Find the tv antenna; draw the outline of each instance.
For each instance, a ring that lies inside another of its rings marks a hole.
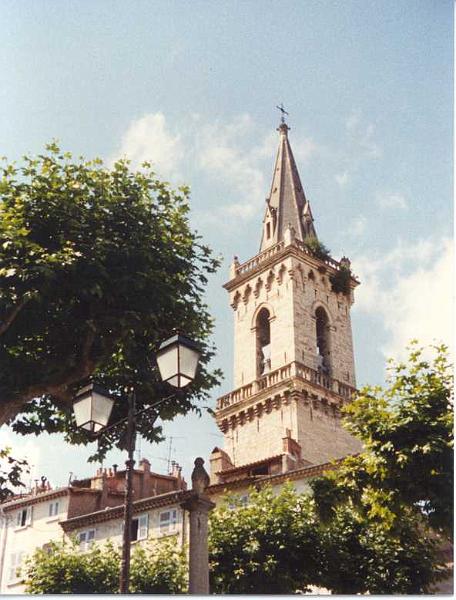
[[[173,440],[178,439],[186,439],[182,436],[171,436],[167,439],[169,439],[168,455],[167,462],[167,469],[168,473],[170,472],[171,460],[172,453],[173,447]]]

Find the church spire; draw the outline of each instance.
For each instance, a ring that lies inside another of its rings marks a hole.
[[[293,228],[297,239],[303,241],[308,237],[316,237],[312,213],[304,192],[288,138],[289,127],[284,120],[282,111],[281,123],[278,128],[280,139],[270,193],[266,201],[266,209],[263,224],[263,233],[260,248],[260,252],[280,241],[283,240],[285,231],[289,227]],[[281,111],[284,107],[278,107]]]

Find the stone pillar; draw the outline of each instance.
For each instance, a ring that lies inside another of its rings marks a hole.
[[[181,505],[189,514],[189,594],[209,594],[209,569],[208,546],[208,512],[216,506],[204,493],[206,488],[209,484],[209,477],[203,466],[204,462],[202,458],[195,459],[195,467],[192,474],[192,487],[193,495]]]

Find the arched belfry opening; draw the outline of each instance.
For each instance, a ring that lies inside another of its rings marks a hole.
[[[256,329],[256,339],[257,377],[260,377],[271,370],[271,346],[270,323],[270,314],[268,309],[262,307],[257,316],[255,325]]]
[[[317,363],[317,368],[326,373],[330,373],[330,329],[328,316],[324,308],[318,307],[315,312],[316,326]]]

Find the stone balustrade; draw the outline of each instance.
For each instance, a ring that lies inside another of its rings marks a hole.
[[[250,383],[240,387],[221,397],[217,401],[217,410],[232,406],[247,398],[249,398],[262,391],[288,379],[297,377],[318,385],[335,393],[343,397],[348,401],[356,390],[351,386],[327,375],[320,371],[315,370],[299,362],[291,362],[286,365],[268,373]]]
[[[283,240],[270,248],[257,255],[248,261],[240,265],[236,270],[236,276],[243,275],[250,272],[256,268],[260,263],[264,262],[285,248]]]
[[[284,241],[280,241],[280,242],[260,253],[248,261],[240,265],[235,269],[236,277],[245,275],[255,270],[261,264],[282,251],[286,247]],[[301,252],[313,258],[315,258],[313,253],[302,241],[295,239],[292,244]],[[341,263],[330,257],[329,257],[321,262],[337,271],[341,269],[342,267]],[[352,275],[355,280],[356,280],[356,276]]]

